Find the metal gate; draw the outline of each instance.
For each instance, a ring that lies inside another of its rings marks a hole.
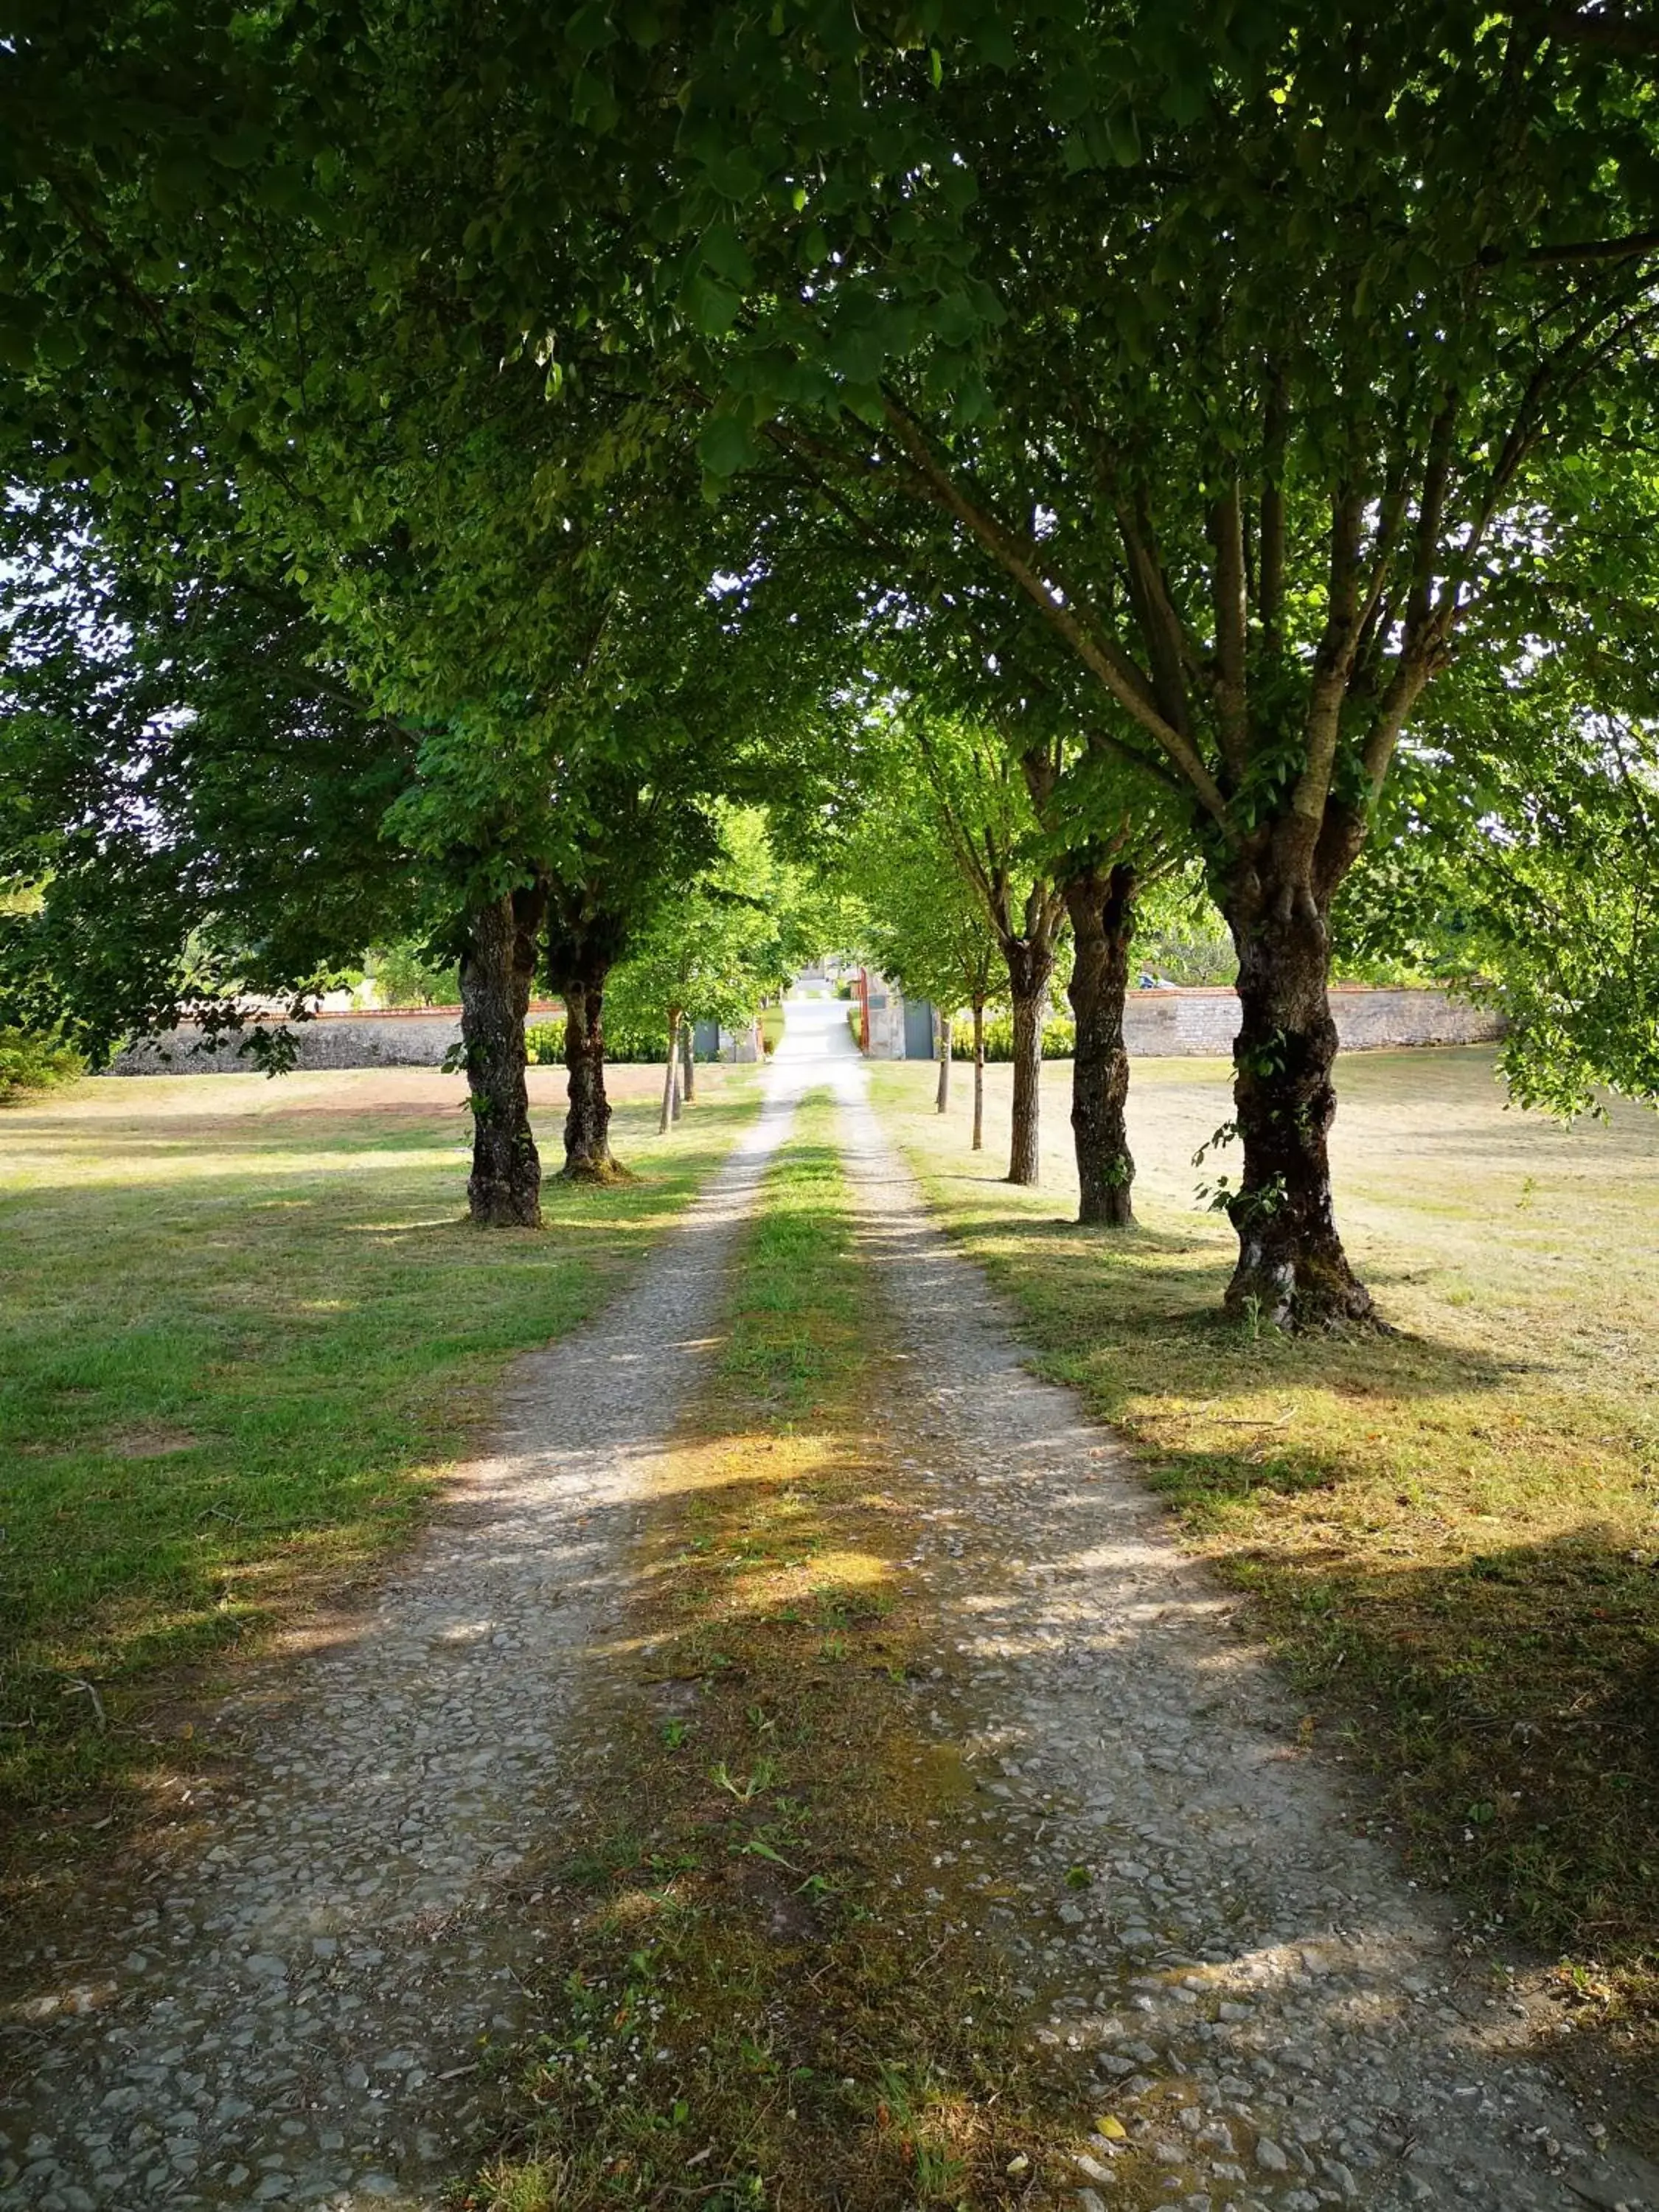
[[[931,1059],[935,1050],[934,1011],[930,1002],[906,1000],[903,1009],[904,1055],[907,1059]]]

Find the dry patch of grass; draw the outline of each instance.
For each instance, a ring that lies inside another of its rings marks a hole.
[[[477,1234],[464,1221],[467,1127],[459,1079],[415,1069],[264,1079],[210,1076],[95,1082],[0,1119],[0,1818],[65,1865],[76,1838],[190,1763],[178,1698],[191,1668],[349,1588],[410,1533],[447,1469],[473,1440],[504,1361],[588,1318],[689,1199],[752,1108],[757,1089],[747,1071],[708,1071],[703,1101],[669,1141],[658,1142],[644,1083],[617,1114],[617,1139],[643,1172],[626,1188],[601,1194],[549,1182],[546,1231]],[[534,1084],[543,1147],[556,1164],[564,1079],[545,1071]]]
[[[1066,1065],[1045,1071],[1045,1189],[1033,1194],[995,1181],[1005,1161],[968,1152],[965,1106],[943,1124],[932,1114],[930,1069],[876,1067],[875,1091],[944,1220],[1016,1303],[1047,1371],[1082,1389],[1097,1413],[1118,1424],[1196,1545],[1259,1601],[1264,1622],[1314,1707],[1317,1729],[1380,1784],[1375,1820],[1421,1873],[1452,1884],[1486,1925],[1560,1957],[1563,2014],[1607,2057],[1650,2070],[1659,2031],[1659,1124],[1632,1108],[1571,1131],[1504,1110],[1486,1051],[1359,1055],[1341,1063],[1335,1152],[1340,1216],[1354,1259],[1401,1334],[1331,1341],[1264,1338],[1218,1317],[1232,1252],[1227,1225],[1194,1209],[1193,1151],[1226,1115],[1228,1072],[1213,1062],[1137,1062],[1131,1096],[1139,1229],[1121,1237],[1074,1228]],[[1006,1072],[994,1069],[988,1144],[1002,1142]]]
[[[935,1673],[937,1621],[904,1582],[921,1509],[909,1474],[878,1456],[863,1421],[865,1392],[889,1389],[877,1294],[852,1247],[825,1108],[808,1103],[800,1129],[773,1169],[748,1248],[717,1375],[661,1461],[619,1673],[587,1715],[583,1851],[538,1877],[550,1958],[540,2042],[511,2056],[515,2133],[465,2198],[489,2212],[586,2212],[623,2205],[891,2212],[893,2207],[1032,2207],[1060,2202],[1066,2168],[1052,2149],[1086,2112],[1065,2054],[1038,2050],[981,1930],[986,1901],[1011,1893],[1015,1872],[962,1762],[917,1726],[917,1683]],[[966,1832],[983,1887],[958,1888],[969,1855],[945,1850]]]

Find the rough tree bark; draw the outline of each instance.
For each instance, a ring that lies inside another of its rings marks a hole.
[[[1244,1155],[1240,1187],[1226,1207],[1239,1237],[1239,1259],[1226,1295],[1227,1308],[1277,1327],[1329,1328],[1371,1316],[1371,1297],[1350,1267],[1334,1224],[1327,1142],[1337,1105],[1331,1076],[1338,1042],[1328,1000],[1330,898],[1358,846],[1358,833],[1340,823],[1310,862],[1283,858],[1269,842],[1250,854],[1224,887],[1223,904],[1239,960],[1240,1028],[1235,1047],[1235,1118]]]
[[[666,1134],[672,1120],[678,1118],[677,1080],[680,1017],[678,1009],[671,1009],[669,1017],[668,1048],[658,1134]]]
[[[460,963],[463,1054],[474,1129],[471,1170],[468,1185],[470,1218],[479,1227],[540,1227],[540,1160],[530,1124],[526,1071],[525,1027],[536,962],[536,941],[546,905],[546,890],[533,885],[495,900],[471,915]]]
[[[1130,1071],[1122,1029],[1138,882],[1134,867],[1122,864],[1091,868],[1072,878],[1064,889],[1073,933],[1074,958],[1067,994],[1076,1022],[1071,1115],[1079,1175],[1080,1224],[1117,1227],[1133,1226],[1132,1188],[1134,1170],[1125,1121]]]
[[[605,1089],[604,998],[610,971],[625,950],[626,931],[623,922],[597,902],[586,884],[555,881],[550,899],[548,974],[566,1006],[565,1062],[568,1074],[568,1109],[564,1129],[565,1160],[562,1173],[566,1179],[605,1182],[628,1179],[628,1171],[613,1157],[609,1143],[611,1109]]]
[[[974,1055],[973,1121],[971,1149],[976,1152],[983,1148],[983,1109],[985,1053],[984,1042],[984,1001],[975,999],[972,1007]]]
[[[617,1170],[608,1141],[611,1109],[605,1086],[603,1012],[604,977],[572,979],[563,989],[567,1009],[566,1048],[569,1104],[564,1133],[566,1157],[562,1175],[572,1180],[611,1180]]]
[[[1046,935],[1041,940],[1015,939],[1005,947],[1012,1006],[1013,1049],[1012,1095],[1010,1165],[1006,1180],[1016,1185],[1036,1186],[1039,1180],[1040,1096],[1042,1031],[1054,961],[1054,950]]]
[[[940,1115],[947,1114],[949,1104],[951,1062],[951,1023],[950,1016],[941,1015],[939,1018],[939,1070],[935,1110]]]

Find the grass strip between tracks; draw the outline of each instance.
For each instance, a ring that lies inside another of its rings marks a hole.
[[[588,1711],[580,1853],[550,1860],[531,1892],[548,1942],[541,2036],[509,2057],[509,2148],[477,2178],[465,2203],[493,2212],[592,2212],[599,2207],[686,2204],[793,2212],[1046,2204],[1069,2169],[1057,2148],[1086,2109],[1067,2054],[1039,2047],[978,1929],[1016,1874],[971,1773],[917,1724],[939,1625],[903,1576],[921,1508],[903,1467],[884,1462],[864,1420],[870,1394],[904,1386],[885,1357],[879,1305],[854,1249],[828,1104],[812,1098],[769,1175],[745,1246],[718,1368],[660,1462],[618,1680]]]

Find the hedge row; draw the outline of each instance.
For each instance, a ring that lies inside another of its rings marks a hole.
[[[605,1056],[607,1062],[665,1065],[667,1055],[667,1030],[637,1030],[607,1025],[605,1039]],[[532,1065],[563,1065],[565,1052],[565,1031],[562,1021],[528,1025],[526,1033],[526,1056]]]
[[[0,1104],[10,1103],[32,1093],[75,1080],[85,1072],[86,1063],[79,1054],[52,1037],[13,1028],[0,1029]]]
[[[1011,1018],[1000,1018],[988,1021],[984,1027],[985,1059],[988,1062],[1011,1062],[1013,1057],[1013,1028]],[[1046,1060],[1070,1059],[1075,1051],[1075,1026],[1070,1019],[1054,1018],[1045,1025],[1042,1040],[1042,1057]],[[952,1058],[969,1062],[975,1057],[971,1020],[963,1017],[954,1023],[952,1035]]]

